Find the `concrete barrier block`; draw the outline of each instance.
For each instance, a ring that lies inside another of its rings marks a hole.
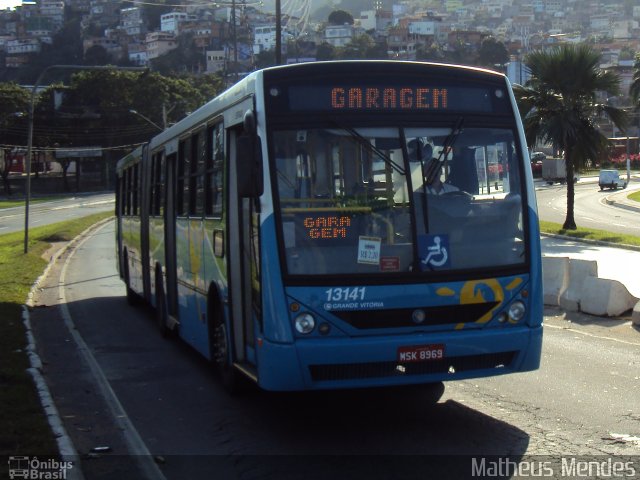
[[[632,323],[637,326],[640,326],[640,301],[638,302],[637,302],[633,309],[632,316]]]
[[[580,305],[580,310],[585,313],[600,316],[608,316],[612,317],[619,316],[632,309],[638,303],[638,299],[629,293],[623,284],[616,280],[588,277],[584,280],[583,287],[583,293]]]
[[[543,285],[543,302],[545,305],[558,306],[560,297],[564,292],[568,286],[569,270],[569,257],[542,257]]]
[[[568,285],[565,291],[560,295],[559,304],[562,308],[568,311],[580,311],[581,301],[584,295],[583,287],[584,283],[587,278],[593,278],[597,277],[597,261],[578,259],[570,259],[569,264]]]

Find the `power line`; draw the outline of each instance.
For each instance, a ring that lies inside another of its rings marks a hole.
[[[53,152],[63,150],[66,152],[75,152],[94,151],[99,148],[102,151],[124,150],[133,149],[146,143],[137,143],[106,147],[98,147],[94,146],[84,147],[33,147],[32,151],[37,152]],[[25,145],[0,144],[0,149],[26,149]]]
[[[177,4],[173,4],[153,2],[148,2],[136,0],[122,0],[123,3],[131,3],[135,5],[142,5],[164,7],[202,7],[209,6],[216,7],[227,6],[231,6],[234,4],[231,2],[207,2],[195,3]],[[260,5],[263,3],[261,0],[251,2],[245,4],[247,5]]]

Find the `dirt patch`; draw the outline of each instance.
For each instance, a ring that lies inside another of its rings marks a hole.
[[[58,241],[60,242],[55,242],[51,243],[49,248],[40,256],[49,263],[55,254],[65,246],[68,242],[66,241]]]

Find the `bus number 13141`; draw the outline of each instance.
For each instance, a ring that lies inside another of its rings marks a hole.
[[[327,296],[326,300],[335,302],[351,300],[352,301],[360,300],[364,300],[365,296],[366,287],[347,287],[345,288],[331,288],[326,290],[325,292]]]

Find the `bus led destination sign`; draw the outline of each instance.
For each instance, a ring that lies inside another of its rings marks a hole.
[[[302,220],[309,239],[336,240],[347,239],[351,225],[351,217],[338,215],[324,215],[322,216],[307,216]]]
[[[329,85],[292,85],[287,87],[287,101],[283,103],[278,89],[274,88],[270,98],[273,107],[279,110],[300,111],[367,112],[492,112],[497,113],[507,111],[510,105],[506,91],[500,88],[491,88],[484,86],[463,86],[444,84],[407,84],[403,85],[383,84],[376,85],[351,83],[335,84]]]
[[[333,87],[331,91],[331,108],[336,109],[364,109],[368,110],[391,109],[409,110],[436,109],[447,109],[448,89],[444,88],[410,87],[401,88],[389,87]]]

